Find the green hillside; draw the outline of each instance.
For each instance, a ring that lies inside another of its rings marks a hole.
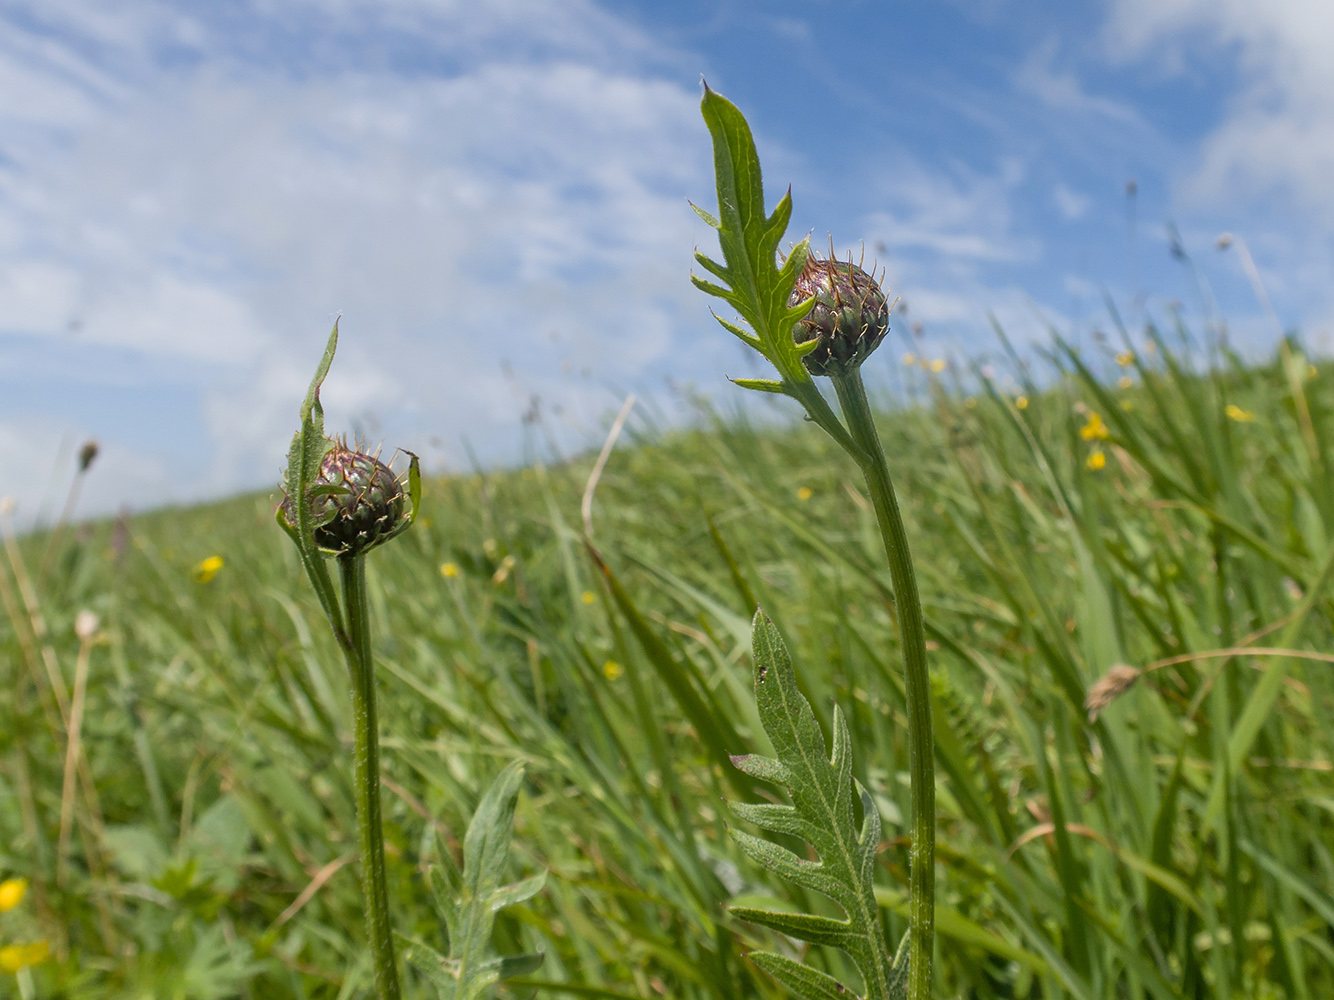
[[[1228,359],[1198,374],[1151,329],[1132,352],[1051,350],[1056,379],[964,397],[947,387],[955,371],[908,370],[919,403],[882,414],[881,429],[908,525],[927,620],[938,748],[937,996],[946,997],[1326,997],[1334,995],[1334,682],[1329,583],[1334,526],[1334,373],[1312,368],[1293,343],[1258,367]],[[544,965],[504,990],[598,997],[781,997],[784,991],[743,956],[760,947],[800,958],[805,947],[728,913],[727,904],[837,913],[830,904],[755,867],[728,836],[729,800],[773,797],[718,754],[767,750],[750,686],[750,616],[758,602],[779,626],[826,733],[835,701],[850,724],[856,777],[872,794],[884,822],[876,890],[889,941],[903,935],[907,879],[905,713],[893,607],[877,529],[856,468],[815,427],[708,418],[696,430],[622,438],[595,491],[593,542],[612,575],[599,573],[585,544],[580,505],[592,460],[428,482],[420,522],[368,559],[381,699],[387,850],[395,927],[410,939],[441,941],[422,868],[459,847],[481,792],[509,761],[525,760],[509,877],[549,871],[544,891],[498,915],[494,943],[500,953],[545,951]],[[0,630],[0,878],[30,880],[26,895],[0,916],[0,995],[92,997],[358,997],[370,988],[356,868],[347,672],[267,495],[69,530],[39,581],[45,538],[8,539]],[[812,947],[807,962],[858,983],[841,952]],[[42,942],[51,955],[16,979],[17,947]],[[82,702],[79,752],[70,754],[66,719]],[[432,995],[408,970],[406,995]]]

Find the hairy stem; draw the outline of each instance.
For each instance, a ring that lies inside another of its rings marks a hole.
[[[349,643],[344,649],[351,675],[354,710],[354,779],[358,824],[362,884],[378,1000],[399,1000],[400,994],[388,905],[381,810],[379,748],[375,682],[370,640],[369,613],[364,556],[344,554],[339,557]]]
[[[904,656],[908,719],[912,833],[910,887],[909,1000],[930,1000],[933,958],[935,801],[933,729],[922,610],[906,534],[883,450],[859,369],[831,375],[850,433],[860,453],[853,455],[861,468],[871,496],[889,564],[895,596],[899,633]]]

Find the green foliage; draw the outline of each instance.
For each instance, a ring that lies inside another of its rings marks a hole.
[[[950,375],[897,366],[877,415],[917,554],[932,659],[939,793],[936,995],[967,1000],[1334,997],[1333,666],[1315,658],[1334,648],[1332,589],[1318,587],[1334,534],[1334,368],[1311,374],[1296,342],[1253,365],[1136,329],[1129,366],[1094,341],[1070,358],[987,360],[1003,373],[956,389]],[[309,1000],[363,997],[369,987],[349,753],[353,723],[338,649],[296,554],[272,529],[276,496],[260,495],[88,524],[66,532],[36,593],[46,632],[36,637],[14,571],[38,565],[49,536],[37,534],[0,549],[0,574],[15,601],[0,623],[0,876],[32,879],[23,905],[0,915],[0,944],[49,939],[53,958],[32,971],[38,997],[188,997],[224,942],[231,994]],[[510,470],[429,480],[423,514],[411,532],[368,559],[367,588],[377,618],[387,874],[396,926],[447,953],[421,866],[433,859],[432,835],[458,853],[475,806],[506,761],[526,759],[525,793],[515,803],[514,863],[550,873],[545,891],[496,915],[491,941],[499,954],[545,953],[542,996],[779,1000],[789,993],[742,954],[776,952],[852,986],[857,967],[837,948],[809,948],[725,906],[837,916],[833,903],[755,863],[727,833],[728,799],[743,799],[580,545],[580,502],[594,455]],[[826,734],[839,704],[855,749],[851,770],[884,819],[874,890],[886,941],[898,942],[907,927],[907,717],[890,587],[857,467],[815,427],[701,406],[697,427],[668,433],[634,423],[635,442],[614,452],[597,488],[597,542],[641,620],[716,719],[738,734],[727,750],[777,756],[755,713],[750,616],[762,602],[800,668],[796,681]],[[56,881],[66,736],[43,650],[70,684],[80,647],[73,620],[85,608],[101,616],[101,639],[91,647],[83,745],[101,824],[80,777],[64,883]],[[1139,676],[1090,722],[1084,698],[1118,662]],[[153,884],[194,857],[197,871],[179,900]],[[1268,703],[1247,749],[1233,742],[1251,704]],[[214,554],[226,564],[209,583],[195,582],[191,568]],[[1110,437],[1083,441],[1090,410],[1102,415]],[[525,997],[537,978],[515,977],[496,991]],[[411,968],[404,997],[434,996]],[[1285,664],[1275,697],[1263,682],[1276,661]],[[1217,819],[1208,818],[1214,781],[1225,787]],[[1107,455],[1101,471],[1085,464],[1095,446]]]
[[[809,252],[809,238],[799,241],[779,266],[778,249],[791,215],[791,191],[786,192],[770,215],[765,214],[761,167],[749,126],[739,109],[706,86],[701,110],[712,137],[719,213],[716,217],[692,204],[699,217],[717,231],[725,263],[718,263],[697,250],[695,260],[724,285],[691,275],[694,286],[729,303],[751,327],[751,331],[715,315],[722,327],[769,360],[779,372],[780,380],[735,379],[742,388],[791,396],[800,402],[813,420],[851,453],[858,452],[849,435],[813,383],[800,358],[818,347],[818,339],[796,344],[792,333],[795,323],[811,310],[813,298],[789,306],[789,299]]]
[[[408,939],[405,956],[434,986],[439,1000],[471,1000],[491,994],[497,981],[534,972],[545,957],[540,953],[492,957],[488,955],[496,913],[536,895],[545,886],[546,872],[510,885],[503,882],[512,839],[515,803],[523,778],[523,764],[516,761],[503,770],[484,795],[468,827],[463,848],[463,869],[459,872],[446,852],[444,866],[431,868],[427,875],[448,943],[448,957],[422,942]]]
[[[851,740],[843,712],[834,707],[832,758],[826,759],[824,738],[810,706],[798,689],[789,654],[776,627],[760,610],[753,621],[754,686],[761,719],[777,755],[776,759],[753,755],[733,757],[733,764],[751,776],[788,787],[792,805],[732,803],[736,816],[771,832],[797,837],[814,846],[820,861],[809,861],[780,846],[735,829],[731,834],[751,860],[775,874],[836,901],[846,914],[844,919],[734,905],[733,914],[795,938],[840,949],[852,957],[862,975],[867,1000],[898,1000],[906,995],[907,956],[896,966],[885,943],[874,891],[876,856],[881,834],[881,819],[871,795],[853,777]],[[850,991],[831,976],[769,951],[750,954],[750,959],[804,1000],[845,997]],[[859,829],[855,820],[855,799],[859,799],[862,819]]]
[[[317,494],[316,483],[324,457],[334,446],[333,440],[325,436],[319,391],[332,363],[338,341],[338,324],[336,320],[300,411],[300,425],[289,448],[288,467],[284,477],[285,502],[275,510],[275,519],[297,547],[301,563],[314,587],[335,635],[343,647],[348,645],[345,621],[324,558],[315,541],[315,524],[312,500]],[[331,507],[325,514],[326,519],[334,515]]]

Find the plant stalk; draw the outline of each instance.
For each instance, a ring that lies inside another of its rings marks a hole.
[[[352,681],[354,717],[354,779],[361,864],[361,877],[378,1000],[399,1000],[400,993],[388,904],[381,809],[379,747],[374,667],[371,652],[369,607],[363,554],[338,556],[346,615],[348,642],[344,649]]]
[[[830,375],[850,433],[860,453],[853,455],[861,468],[870,493],[889,564],[895,596],[899,634],[904,657],[909,737],[912,842],[910,851],[909,950],[908,1000],[931,1000],[934,921],[934,865],[935,819],[934,745],[929,676],[921,605],[906,533],[883,450],[859,368]]]

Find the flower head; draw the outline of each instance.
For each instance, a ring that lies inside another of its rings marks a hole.
[[[1256,419],[1254,413],[1246,410],[1235,404],[1228,404],[1225,408],[1225,415],[1230,419],[1236,422],[1245,423],[1252,422]]]
[[[26,894],[29,884],[27,878],[11,878],[0,882],[0,913],[9,911],[20,905]]]
[[[11,974],[16,973],[22,968],[40,964],[48,959],[50,951],[49,945],[45,940],[29,943],[8,945],[0,949],[0,970]]]
[[[1106,455],[1100,448],[1090,453],[1087,458],[1085,463],[1088,469],[1095,471],[1099,471],[1106,466]]]
[[[349,448],[342,442],[335,442],[322,461],[319,474],[313,485],[311,503],[315,523],[314,540],[320,549],[338,555],[358,555],[387,540],[408,525],[407,494],[390,468],[374,456]],[[289,524],[295,521],[288,510],[285,514]],[[290,496],[284,505],[290,508]]]
[[[789,298],[789,306],[814,298],[812,309],[794,326],[793,335],[798,343],[818,341],[817,346],[802,359],[811,375],[826,375],[858,367],[882,341],[888,329],[889,307],[884,294],[874,277],[850,261],[825,260],[810,252]]]
[[[1080,436],[1084,441],[1106,440],[1111,434],[1099,414],[1093,412],[1088,415],[1087,423],[1080,429]]]
[[[197,583],[204,584],[211,582],[224,565],[224,558],[218,555],[213,555],[201,561],[194,566],[191,572],[192,577]]]

